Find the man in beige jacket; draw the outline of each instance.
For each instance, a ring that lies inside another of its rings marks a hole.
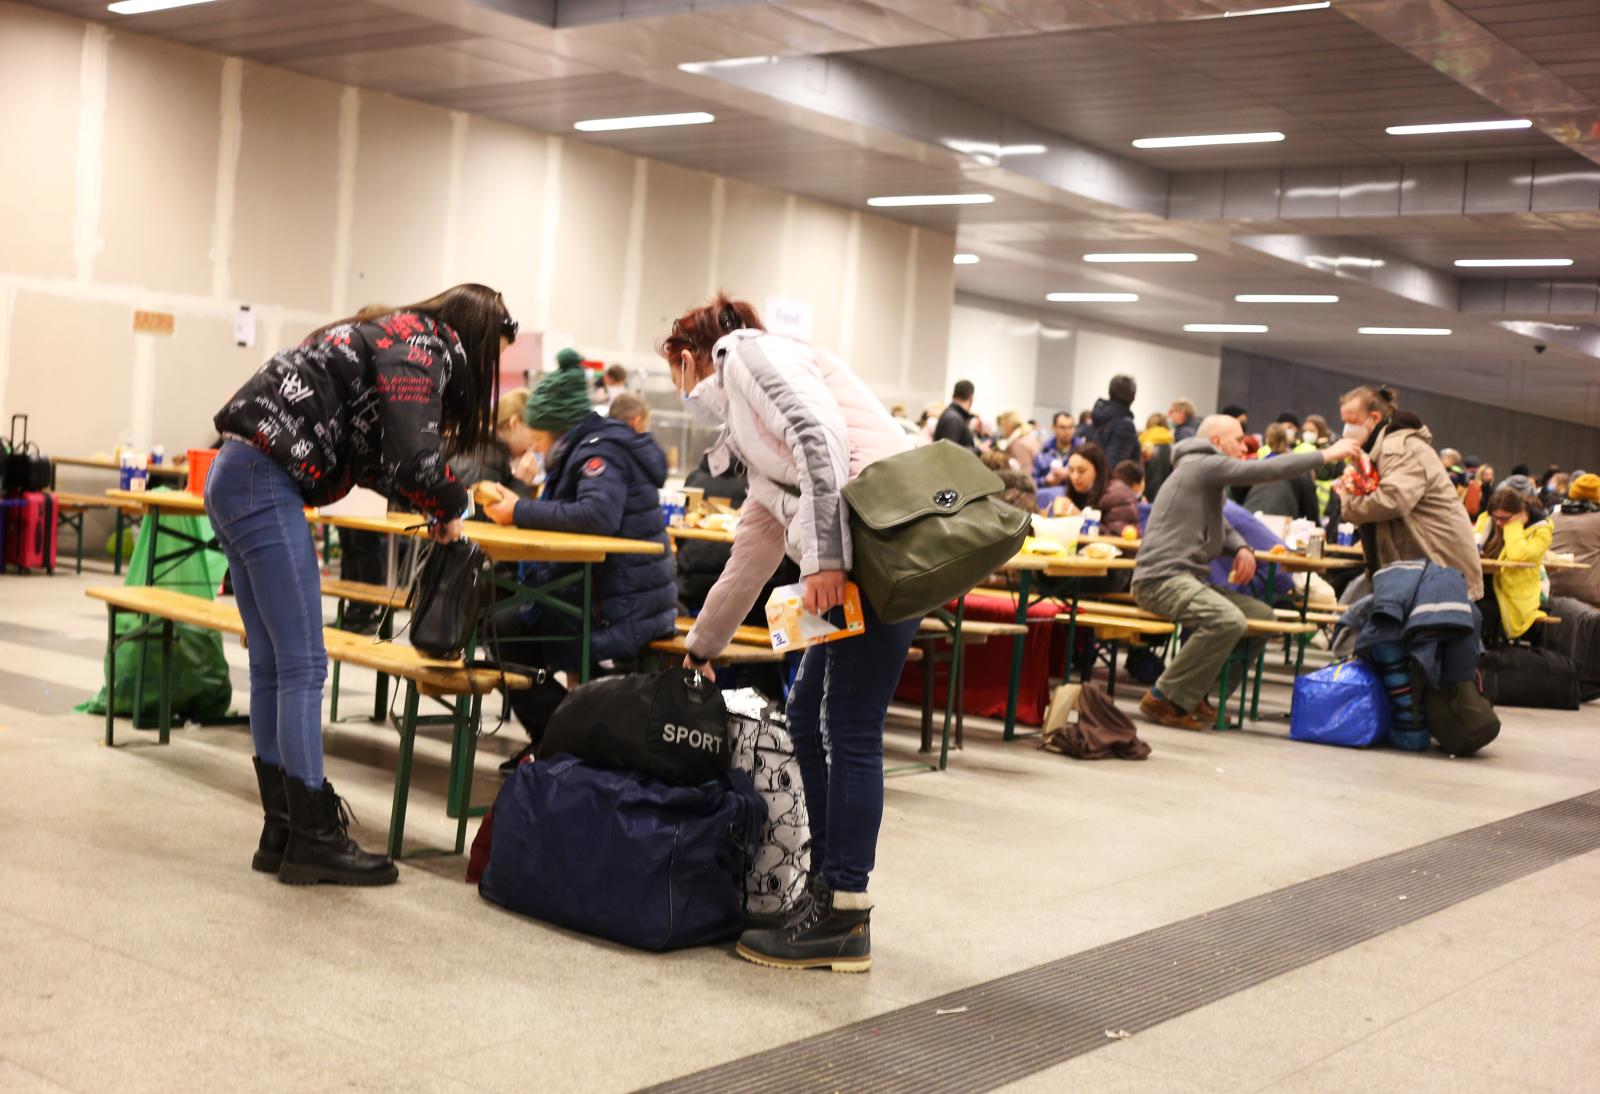
[[[1473,526],[1441,460],[1431,443],[1432,433],[1414,416],[1398,409],[1393,392],[1387,388],[1358,387],[1341,399],[1344,436],[1362,445],[1376,469],[1379,484],[1373,493],[1354,496],[1335,483],[1342,497],[1342,519],[1363,527],[1362,543],[1367,547],[1369,573],[1400,560],[1429,560],[1463,573],[1471,599],[1483,599],[1484,582]]]

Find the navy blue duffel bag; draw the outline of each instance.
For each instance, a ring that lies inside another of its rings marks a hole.
[[[694,786],[672,786],[653,777],[564,757],[520,765],[502,787],[494,805],[494,831],[489,863],[479,883],[480,895],[507,909],[632,946],[658,951],[732,940],[745,925],[744,878],[748,859],[758,849],[767,808],[745,773],[734,769],[718,780]]]

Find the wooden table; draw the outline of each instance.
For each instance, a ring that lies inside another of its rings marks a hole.
[[[1330,556],[1355,559],[1359,560],[1364,559],[1364,550],[1360,543],[1345,545],[1329,542],[1325,546],[1325,553]]]
[[[64,456],[51,457],[53,465],[120,472],[121,466],[119,462],[108,459]],[[147,470],[150,477],[187,478],[188,471],[186,466],[180,467],[168,464],[150,465]]]

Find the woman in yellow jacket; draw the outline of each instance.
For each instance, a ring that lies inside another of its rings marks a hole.
[[[1545,512],[1514,488],[1503,487],[1492,496],[1486,513],[1479,520],[1480,532],[1486,534],[1481,556],[1510,562],[1533,563],[1529,567],[1503,569],[1493,574],[1493,598],[1487,597],[1480,605],[1484,612],[1484,636],[1486,644],[1522,637],[1546,613],[1540,608],[1542,563],[1552,540],[1553,526]]]

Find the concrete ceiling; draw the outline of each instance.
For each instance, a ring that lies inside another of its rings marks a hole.
[[[1183,333],[1185,322],[1265,322],[1269,333],[1225,336],[1241,348],[1600,426],[1600,3],[1595,0],[1335,0],[1330,9],[1231,18],[1225,12],[1273,6],[1286,0],[315,0],[228,0],[131,18],[108,15],[103,0],[35,0],[37,5],[147,34],[572,137],[856,208],[877,195],[984,191],[993,205],[886,211],[906,221],[949,231],[982,262],[957,270],[959,291],[1204,345],[1220,339]],[[570,127],[583,118],[690,110],[714,112],[714,125],[579,136]],[[1133,149],[1134,137],[1260,130],[1285,132],[1283,143],[1161,150]],[[1532,129],[1418,137],[1386,136],[1385,125],[1530,117]],[[1088,251],[1195,251],[1200,261],[1167,267],[1084,264]],[[1569,268],[1459,270],[1456,258],[1573,257]],[[1136,304],[1047,305],[1044,294],[1059,291],[1136,291]],[[1235,293],[1335,293],[1337,305],[1243,305]],[[1357,326],[1449,326],[1450,338],[1387,338],[1356,334]],[[767,60],[739,66],[705,64],[739,57]]]

